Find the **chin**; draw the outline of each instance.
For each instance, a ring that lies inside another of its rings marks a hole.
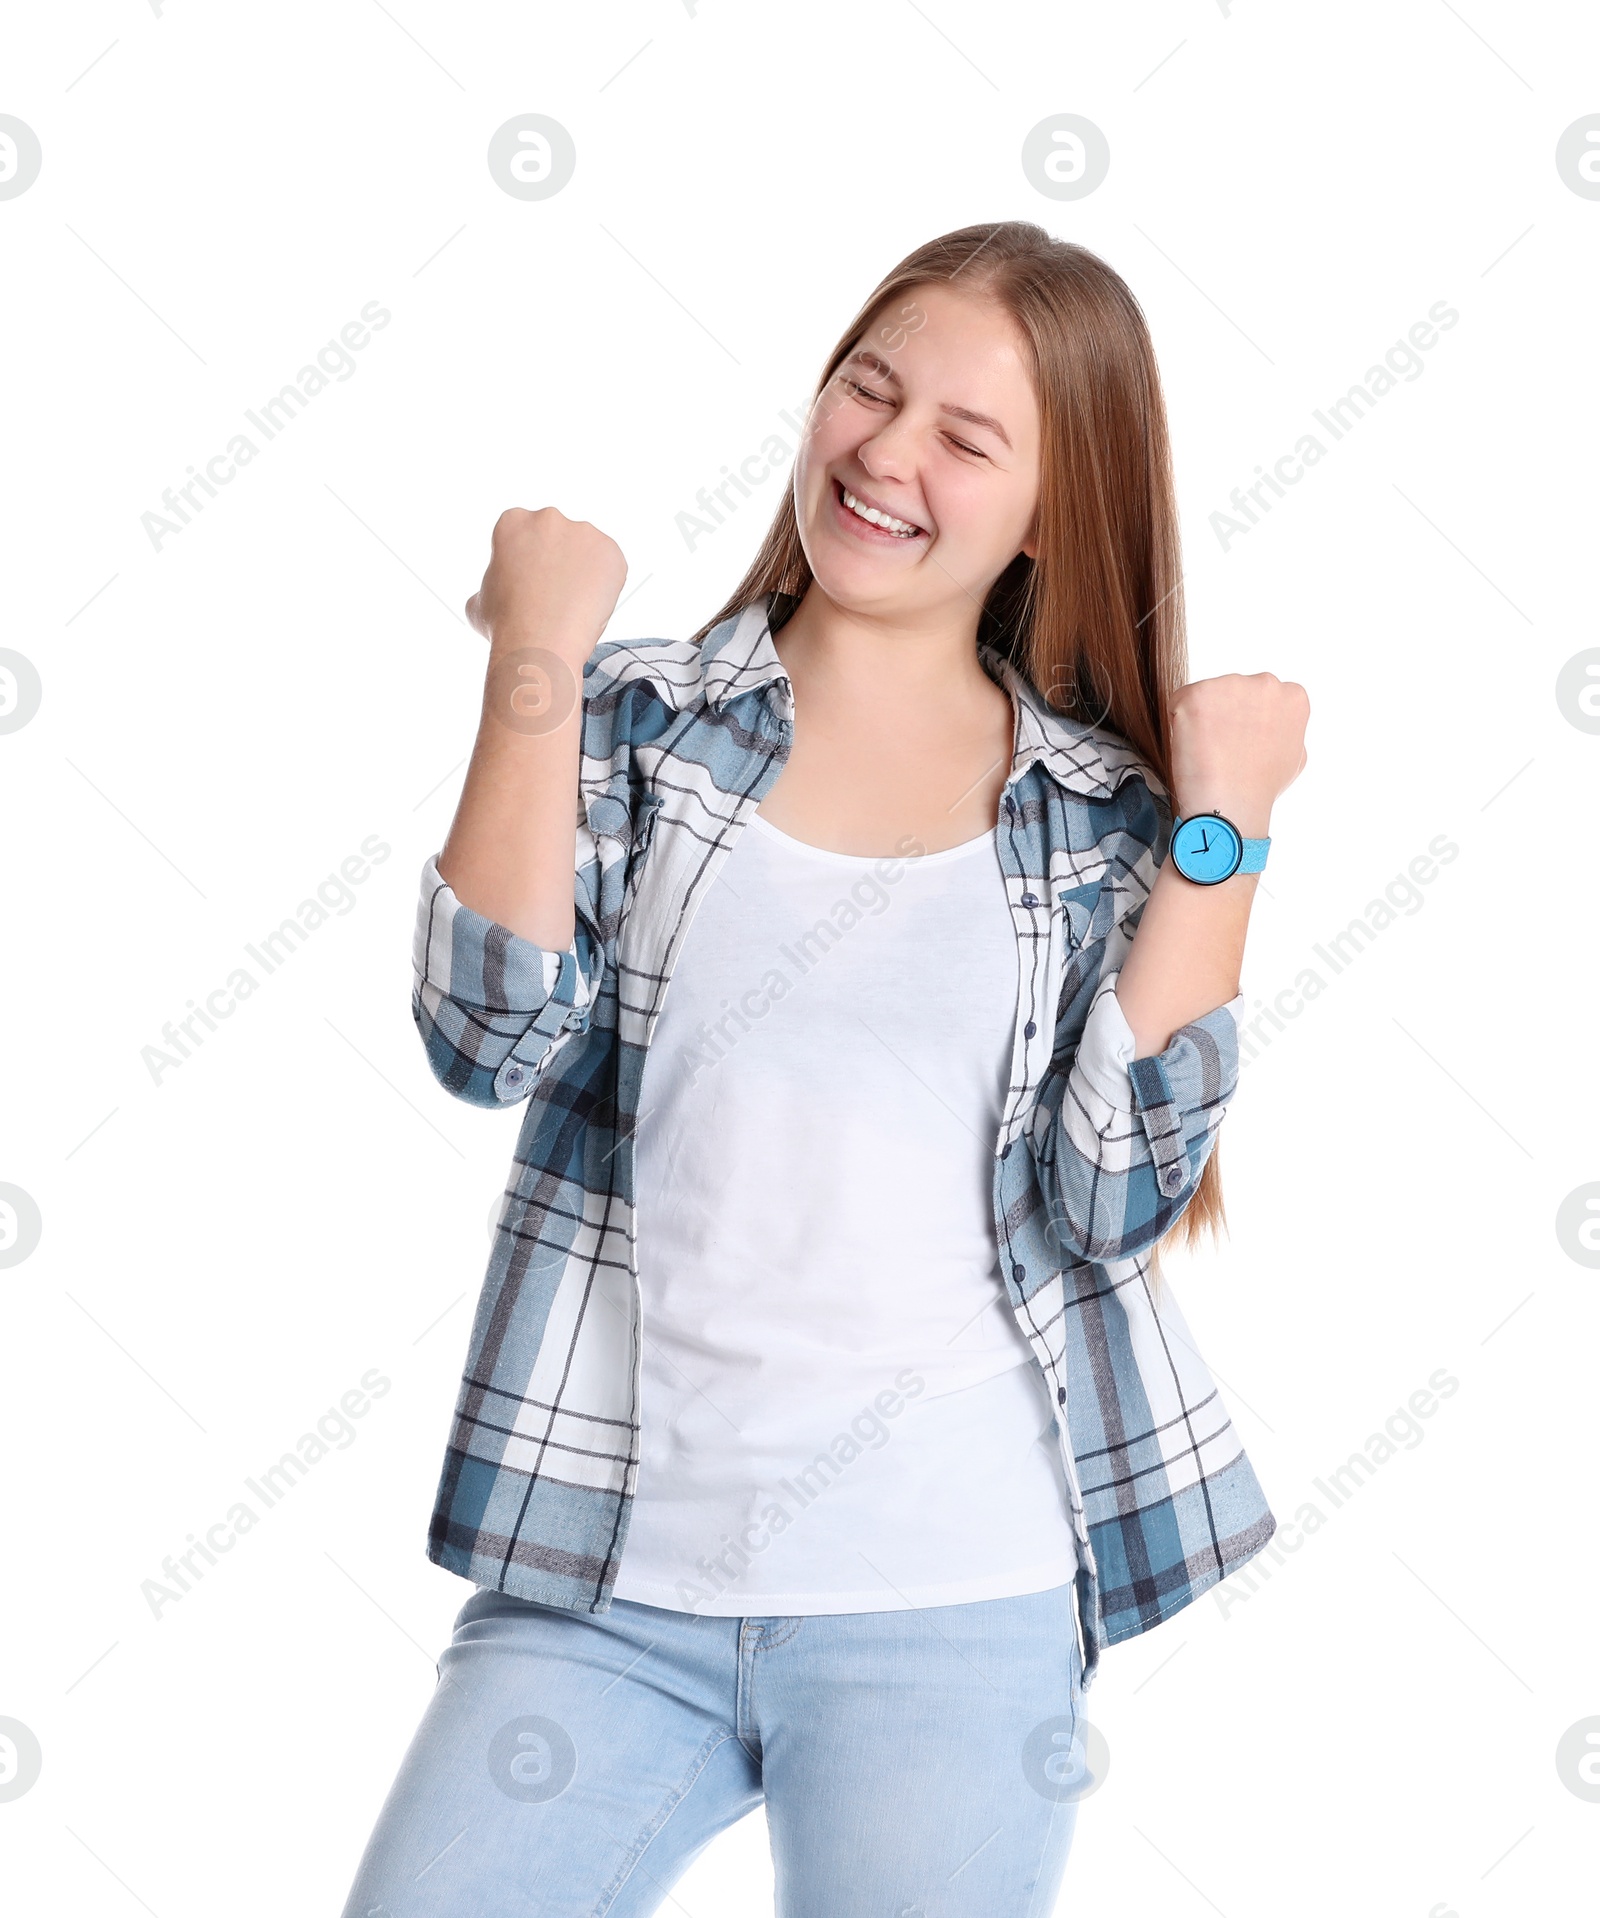
[[[802,545],[814,580],[829,601],[846,611],[874,612],[915,603],[918,595],[908,555],[856,545],[841,539],[830,530],[803,530]]]
[[[869,614],[913,605],[917,595],[903,568],[877,562],[870,556],[864,560],[827,551],[807,554],[815,584],[828,600],[843,611]]]

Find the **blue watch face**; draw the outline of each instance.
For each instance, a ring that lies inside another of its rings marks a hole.
[[[1180,873],[1197,883],[1217,883],[1231,876],[1241,863],[1243,848],[1240,836],[1226,820],[1215,814],[1197,814],[1181,821],[1172,835],[1171,854]]]

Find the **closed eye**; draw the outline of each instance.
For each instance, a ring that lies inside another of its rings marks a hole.
[[[856,397],[879,406],[890,406],[894,403],[890,397],[865,386],[845,373],[840,373],[838,377],[843,385]],[[991,457],[981,449],[961,440],[953,434],[947,432],[944,436],[947,444],[967,456],[988,461]]]

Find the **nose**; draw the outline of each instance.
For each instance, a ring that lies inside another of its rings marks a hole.
[[[859,461],[872,478],[905,482],[915,476],[914,436],[902,414],[897,412],[892,418],[885,420],[877,432],[861,442],[857,450]]]

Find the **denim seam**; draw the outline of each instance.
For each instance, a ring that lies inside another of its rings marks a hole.
[[[660,1833],[672,1813],[688,1794],[717,1749],[735,1735],[727,1731],[711,1734],[696,1755],[684,1780],[671,1794],[646,1827],[614,1879],[603,1891],[591,1914],[591,1918],[604,1918],[627,1885],[650,1845]]]
[[[754,1683],[754,1663],[757,1643],[750,1633],[750,1620],[741,1620],[736,1645],[735,1699],[733,1719],[735,1734],[744,1750],[756,1763],[760,1763],[759,1738],[753,1749],[745,1734],[746,1717],[753,1705]]]

